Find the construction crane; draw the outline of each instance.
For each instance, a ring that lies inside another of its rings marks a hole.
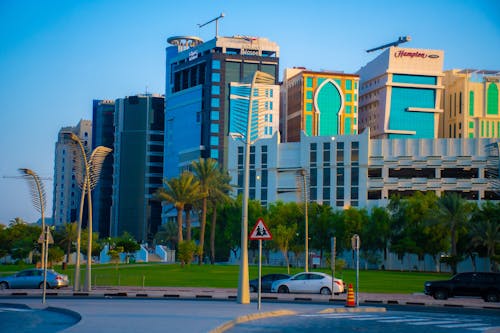
[[[366,51],[367,53],[383,49],[393,46],[398,46],[398,45],[412,40],[410,36],[401,36],[395,41],[384,45],[367,50]]]
[[[215,21],[215,29],[216,27],[215,34],[217,38],[218,36],[218,20],[224,17],[226,15],[223,13],[222,12],[219,16],[207,22],[202,24],[198,24],[199,29],[200,28],[206,25]]]

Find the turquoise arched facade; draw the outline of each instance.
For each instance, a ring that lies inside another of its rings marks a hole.
[[[337,83],[333,80],[324,80],[316,91],[315,98],[316,110],[318,113],[318,135],[337,135],[341,132],[340,125],[340,116],[344,103],[344,98],[341,90]]]

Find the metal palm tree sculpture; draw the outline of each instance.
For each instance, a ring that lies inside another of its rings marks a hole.
[[[80,138],[72,132],[66,133],[74,143],[75,142],[80,148],[80,159],[76,160],[74,171],[77,182],[82,191],[80,206],[80,210],[77,234],[77,255],[75,267],[75,272],[74,291],[79,290],[80,282],[80,258],[81,232],[83,209],[85,193],[87,194],[88,212],[88,237],[87,260],[85,291],[91,291],[91,278],[92,244],[92,213],[91,192],[95,187],[99,179],[102,167],[105,157],[113,150],[107,147],[99,146],[94,149],[88,159],[86,150]]]
[[[44,187],[41,181],[39,176],[33,171],[29,169],[25,168],[20,168],[19,170],[23,176],[23,177],[27,179],[30,184],[31,196],[33,204],[36,210],[41,213],[42,227],[42,232],[45,232],[45,222],[44,211],[46,204],[46,196]],[[45,249],[42,245],[41,258],[41,264],[43,270],[46,264],[45,261]]]

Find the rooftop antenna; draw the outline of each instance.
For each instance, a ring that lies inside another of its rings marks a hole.
[[[367,50],[366,51],[367,53],[383,49],[393,46],[398,46],[399,44],[407,42],[411,40],[411,37],[409,36],[401,36],[395,41],[384,45]]]
[[[221,13],[219,16],[207,22],[202,24],[198,24],[199,29],[200,28],[206,25],[215,21],[215,23],[216,31],[215,36],[218,37],[218,20],[224,17],[225,16],[224,13]]]

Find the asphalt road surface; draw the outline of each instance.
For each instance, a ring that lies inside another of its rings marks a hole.
[[[239,324],[226,332],[235,333],[264,332],[269,333],[288,332],[292,333],[315,332],[359,332],[382,333],[400,332],[411,333],[431,332],[436,333],[467,332],[471,333],[476,332],[500,332],[500,313],[496,310],[452,309],[421,308],[410,308],[404,311],[387,309],[387,312],[375,313],[305,313],[292,316],[269,318]]]

